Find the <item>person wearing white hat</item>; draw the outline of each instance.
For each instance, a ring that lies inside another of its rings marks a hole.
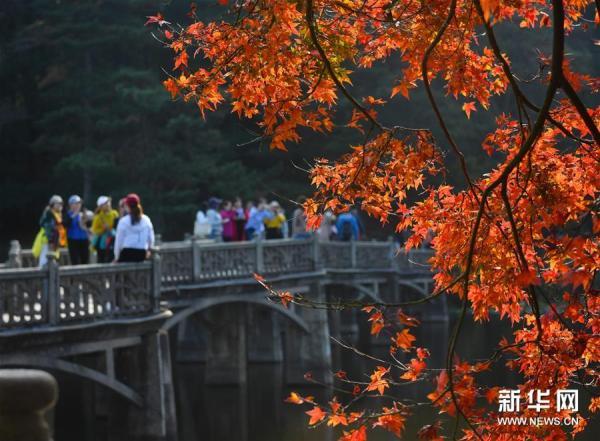
[[[65,225],[67,229],[67,238],[70,261],[71,265],[79,265],[89,263],[89,233],[86,224],[86,220],[85,213],[82,209],[82,200],[80,196],[76,195],[72,195],[68,200],[69,208],[65,217]]]
[[[266,235],[266,239],[281,239],[285,237],[284,232],[284,228],[288,225],[282,208],[277,201],[272,201],[269,205],[269,209],[272,214],[271,217],[264,220]]]
[[[39,260],[39,267],[45,266],[48,260],[48,254],[53,253],[58,257],[58,251],[60,247],[66,246],[66,232],[63,223],[62,211],[63,207],[63,199],[58,195],[53,195],[50,199],[47,207],[45,208],[40,220],[40,230],[35,240],[33,248],[35,257],[36,253]]]
[[[92,239],[92,243],[97,253],[97,259],[98,263],[111,263],[114,257],[113,250],[116,224],[119,217],[119,213],[111,207],[111,198],[103,195],[97,198],[97,205],[92,224],[91,231],[93,235]]]

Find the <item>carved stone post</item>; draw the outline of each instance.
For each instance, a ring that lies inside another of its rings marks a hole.
[[[10,247],[8,257],[8,268],[21,268],[22,266],[21,252],[21,248],[20,244],[18,240],[12,240],[10,243]]]
[[[357,246],[356,242],[353,238],[350,242],[351,254],[351,267],[356,269],[357,265]]]
[[[314,270],[316,271],[322,268],[322,263],[320,257],[320,246],[317,234],[313,234],[312,237],[312,255]]]
[[[46,289],[48,312],[48,322],[51,324],[57,324],[60,320],[60,292],[59,269],[58,263],[54,254],[49,252],[48,256],[47,271],[48,273]]]
[[[196,237],[192,237],[191,241],[192,253],[192,268],[193,280],[197,282],[200,280],[200,276],[202,272],[201,251],[199,244]]]
[[[54,377],[44,371],[24,369],[2,369],[0,373],[0,439],[8,441],[51,441],[51,434],[45,418],[45,413],[55,405],[58,397],[58,386]]]
[[[161,258],[159,253],[156,249],[152,254],[152,271],[151,276],[152,298],[152,308],[154,312],[158,312],[160,309],[161,283],[162,279],[161,270]]]

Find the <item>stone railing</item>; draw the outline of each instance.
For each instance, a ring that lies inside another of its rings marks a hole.
[[[254,272],[265,276],[316,271],[321,269],[338,270],[393,270],[406,272],[427,271],[429,267],[427,261],[432,254],[430,249],[418,249],[405,252],[392,242],[359,241],[345,242],[329,241],[321,242],[313,239],[299,240],[286,239],[245,242],[215,242],[203,240],[187,240],[179,242],[165,242],[156,247],[154,255],[160,255],[161,284],[165,287],[178,286],[224,279],[233,279],[251,277]],[[87,265],[74,267],[61,267],[61,271],[69,282],[69,286],[96,286],[96,292],[102,284],[94,280],[95,275],[106,273],[106,277],[126,268],[122,265],[115,266],[99,265]],[[7,267],[28,267],[36,265],[30,250],[20,250],[17,241],[12,241]],[[77,316],[85,313],[78,305],[67,309],[69,314],[73,313]],[[68,261],[67,253],[62,253],[59,263]],[[116,279],[105,282],[111,285],[121,282]],[[69,296],[72,288],[68,289],[67,296]],[[89,276],[90,282],[83,280]]]
[[[411,272],[429,271],[427,261],[432,254],[429,249],[416,249],[406,253],[392,242],[337,242],[333,241],[319,242],[314,238],[306,240],[274,240],[247,242],[219,243],[195,240],[163,243],[154,250],[152,261],[136,264],[95,264],[75,266],[62,266],[52,258],[45,269],[25,267],[36,263],[30,257],[30,250],[21,250],[16,240],[12,244],[8,262],[0,272],[0,329],[36,325],[51,325],[80,322],[95,319],[137,315],[159,310],[160,289],[208,282],[252,277],[253,273],[269,276],[281,274],[308,273],[326,269],[332,271],[388,271]]]
[[[285,239],[248,242],[216,243],[202,243],[191,241],[165,243],[156,249],[161,255],[162,269],[162,282],[164,286],[182,285],[214,280],[251,277],[254,272],[265,276],[316,271],[320,269],[343,270],[393,270],[411,272],[428,270],[427,260],[432,256],[431,250],[425,249],[412,250],[406,253],[391,242],[321,242],[314,240],[293,240]]]
[[[69,266],[60,267],[53,258],[44,269],[16,268],[0,270],[0,329],[24,327],[35,325],[54,325],[81,322],[102,318],[115,318],[140,315],[159,310],[161,278],[160,273],[160,259],[157,254],[151,262],[134,264]]]

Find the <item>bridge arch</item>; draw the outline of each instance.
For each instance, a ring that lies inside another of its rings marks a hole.
[[[331,284],[334,285],[338,285],[351,287],[357,290],[363,297],[367,297],[375,303],[383,303],[383,301],[376,290],[368,287],[358,281],[353,282],[351,281],[346,282],[344,281],[337,281]]]
[[[211,308],[217,306],[226,304],[239,303],[253,304],[263,307],[270,308],[290,320],[306,333],[309,333],[309,328],[307,323],[300,316],[289,309],[284,308],[278,304],[265,301],[264,293],[258,296],[240,294],[238,295],[227,295],[210,298],[203,298],[196,301],[189,306],[176,313],[163,324],[161,330],[165,331],[169,330],[186,319],[197,313]]]
[[[111,376],[85,366],[60,359],[51,357],[32,355],[22,356],[11,357],[7,359],[0,359],[0,367],[28,367],[49,369],[67,373],[89,380],[106,387],[134,404],[140,408],[144,406],[144,399],[134,389]]]

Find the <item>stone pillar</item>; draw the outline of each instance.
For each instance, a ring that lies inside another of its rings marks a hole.
[[[281,332],[279,318],[275,312],[266,308],[252,308],[247,308],[247,353],[249,362],[257,362],[274,363],[283,361],[283,354]]]
[[[245,384],[247,363],[246,348],[246,316],[245,305],[235,304],[229,304],[210,310],[211,326],[209,335],[208,354],[206,368],[206,384]]]
[[[305,383],[304,375],[309,371],[315,380],[328,384],[332,383],[331,369],[332,363],[329,328],[327,310],[323,309],[313,309],[294,305],[294,311],[307,323],[309,333],[305,332],[292,323],[287,324],[285,339],[286,381],[290,384],[301,384]],[[323,288],[319,282],[313,284],[306,295],[318,301],[322,301],[326,298]]]
[[[21,268],[22,266],[21,252],[21,248],[20,244],[18,240],[12,240],[10,243],[10,248],[9,250],[7,266],[10,268]]]
[[[164,331],[160,331],[143,336],[136,359],[127,360],[129,369],[133,376],[133,386],[142,396],[144,403],[142,408],[133,409],[130,421],[130,434],[133,439],[142,439],[146,441],[177,441],[174,392],[173,388],[168,334]]]
[[[24,369],[1,369],[0,374],[0,439],[8,441],[51,441],[51,433],[45,418],[45,413],[55,405],[58,397],[58,386],[54,377],[43,371]]]

